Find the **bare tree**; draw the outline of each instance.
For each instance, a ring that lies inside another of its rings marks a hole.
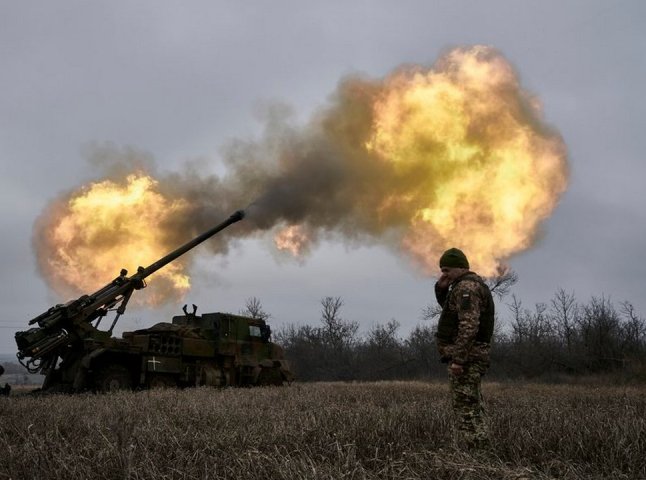
[[[515,342],[521,343],[527,339],[528,335],[528,328],[526,324],[526,314],[523,309],[521,300],[516,297],[516,295],[512,295],[512,302],[507,305],[512,315],[511,326],[513,335],[512,338]]]
[[[367,344],[379,350],[395,349],[399,347],[401,342],[399,340],[396,335],[400,325],[395,319],[391,319],[386,325],[380,324],[373,326],[367,335],[366,340]]]
[[[625,353],[634,355],[643,352],[646,348],[646,320],[638,315],[635,311],[633,304],[627,301],[625,301],[620,304],[620,310],[625,319],[625,320],[622,326],[624,340],[623,340]]]
[[[261,302],[258,298],[254,296],[246,299],[245,309],[240,312],[241,314],[250,316],[257,319],[266,320],[272,316],[269,313],[265,312],[262,306]]]
[[[492,293],[500,299],[504,298],[505,296],[509,294],[511,287],[517,283],[518,279],[517,273],[507,266],[500,266],[496,275],[485,279],[485,282],[489,287]]]
[[[323,348],[319,357],[322,370],[326,372],[325,379],[332,380],[348,380],[356,378],[356,348],[359,342],[357,335],[359,327],[358,322],[348,321],[341,318],[340,311],[343,304],[341,297],[328,297],[322,299],[321,321],[323,325],[319,330]]]
[[[576,333],[576,325],[579,308],[576,302],[574,293],[566,293],[563,288],[559,288],[551,301],[551,312],[559,338],[564,341],[568,353],[571,355]]]
[[[418,367],[418,374],[425,376],[432,372],[436,374],[445,372],[444,368],[439,366],[440,360],[436,345],[436,327],[417,325],[411,332],[405,344],[409,352],[410,357],[416,360]]]
[[[421,319],[425,321],[431,320],[440,315],[442,311],[442,307],[436,303],[434,304],[430,304],[426,306],[422,309],[421,315]]]
[[[331,297],[327,296],[321,300],[322,309],[321,314],[321,319],[324,325],[323,329],[327,340],[334,348],[339,349],[350,345],[354,342],[359,326],[358,322],[347,321],[343,320],[340,315],[340,311],[343,304],[341,297]]]
[[[583,312],[578,321],[579,330],[588,360],[588,366],[593,370],[607,370],[624,365],[624,360],[621,348],[621,323],[620,318],[609,298],[603,295],[599,297],[592,297],[589,303],[583,306]]]
[[[392,318],[387,324],[377,324],[373,326],[364,338],[360,340],[357,346],[357,373],[359,378],[368,380],[389,379],[396,379],[406,375],[409,369],[409,364],[415,361],[410,356],[403,342],[396,334],[401,324]]]
[[[336,323],[341,319],[339,313],[343,304],[343,300],[339,297],[329,297],[324,297],[321,301],[322,308],[321,315],[322,321],[327,325],[332,325]]]

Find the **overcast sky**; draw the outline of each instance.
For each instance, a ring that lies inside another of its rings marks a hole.
[[[186,162],[199,160],[206,174],[225,173],[221,154],[228,141],[259,138],[263,126],[257,115],[262,106],[277,101],[291,106],[298,121],[305,122],[316,109],[324,106],[341,78],[354,73],[380,79],[404,62],[429,66],[449,47],[480,44],[496,47],[518,70],[523,86],[541,98],[546,120],[562,134],[569,152],[570,185],[550,219],[544,223],[539,243],[509,262],[520,278],[513,291],[527,307],[549,300],[560,286],[586,303],[592,295],[631,301],[642,316],[646,315],[645,208],[646,96],[646,3],[639,1],[403,1],[247,2],[193,1],[13,2],[0,0],[0,151],[1,287],[0,353],[15,352],[14,333],[52,305],[69,299],[55,297],[37,273],[32,243],[33,223],[48,203],[58,195],[100,176],[86,156],[88,145],[110,143],[117,148],[132,147],[152,155],[160,172],[182,171]],[[247,297],[258,296],[276,329],[285,323],[317,323],[322,296],[343,296],[343,317],[360,322],[364,330],[394,318],[401,323],[403,336],[420,321],[421,308],[432,301],[433,279],[420,274],[404,259],[383,248],[323,243],[302,263],[277,259],[264,240],[242,241],[224,258],[203,255],[193,273],[195,285],[185,302],[198,304],[200,311],[240,311]],[[144,327],[180,312],[181,305],[155,310],[129,309],[120,330]],[[503,319],[507,312],[504,302],[498,304]]]

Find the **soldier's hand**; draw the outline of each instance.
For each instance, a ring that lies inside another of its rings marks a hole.
[[[437,281],[437,285],[441,288],[443,289],[448,288],[450,284],[450,280],[447,274],[443,273],[439,278]]]
[[[460,375],[464,373],[464,369],[462,365],[454,363],[451,363],[448,368],[451,373],[455,375]]]

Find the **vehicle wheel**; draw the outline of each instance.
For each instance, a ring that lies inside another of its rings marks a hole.
[[[177,388],[177,382],[173,376],[169,375],[158,374],[154,374],[149,376],[149,378],[147,382],[148,388],[152,389],[163,388]]]
[[[282,386],[283,382],[282,376],[279,368],[262,368],[262,369],[258,376],[256,384],[260,386],[268,386],[272,385],[277,386]]]
[[[126,367],[122,365],[108,365],[100,370],[97,375],[95,384],[96,386],[96,390],[103,393],[124,390],[132,390],[134,382],[133,381],[132,376]]]

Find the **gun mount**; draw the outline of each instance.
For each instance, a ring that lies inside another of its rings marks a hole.
[[[123,269],[115,279],[91,295],[84,295],[65,304],[56,305],[29,321],[29,325],[39,325],[24,331],[17,332],[15,338],[18,349],[17,358],[32,373],[41,373],[45,375],[42,390],[81,391],[96,385],[96,380],[91,380],[99,362],[105,368],[107,356],[119,360],[121,352],[133,360],[142,349],[124,340],[112,338],[112,332],[119,318],[124,312],[133,292],[146,287],[146,278],[230,225],[243,219],[245,213],[241,210],[231,215],[228,219],[178,248],[145,268],[140,266],[135,274],[129,277],[127,270]],[[111,311],[117,312],[108,331],[99,330],[99,322]],[[97,363],[99,357],[104,359]]]

